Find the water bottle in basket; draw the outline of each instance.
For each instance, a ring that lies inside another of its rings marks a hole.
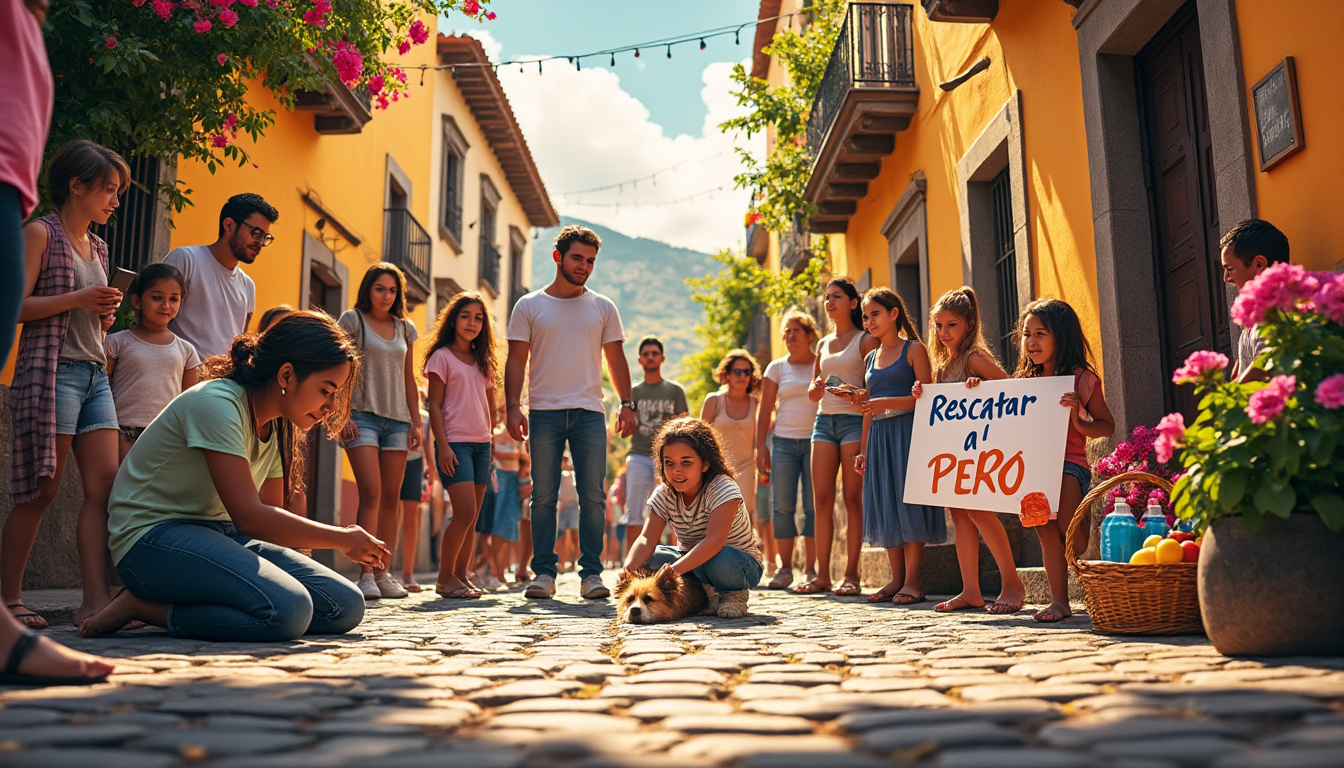
[[[1116,499],[1113,511],[1104,518],[1101,528],[1101,556],[1103,560],[1111,562],[1128,563],[1133,554],[1140,548],[1143,536],[1132,510],[1124,499]]]

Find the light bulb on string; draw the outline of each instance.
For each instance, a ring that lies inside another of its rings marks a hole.
[[[610,62],[610,66],[614,67],[615,66],[615,62],[614,51],[611,55]]]
[[[634,49],[634,55],[635,59],[640,57],[640,53],[638,48]]]
[[[672,58],[671,47],[670,43],[667,47],[667,58],[670,59]]]
[[[735,45],[740,45],[740,33],[741,29],[740,28],[734,32],[735,38]]]
[[[702,51],[706,50],[707,46],[706,41],[702,38],[701,37],[699,46]]]

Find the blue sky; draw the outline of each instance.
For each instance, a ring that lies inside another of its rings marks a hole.
[[[749,60],[754,28],[747,27],[736,46],[731,35],[707,39],[704,52],[696,42],[674,46],[670,61],[665,47],[618,55],[614,68],[607,56],[584,59],[581,72],[563,62],[549,62],[540,76],[535,65],[500,68],[499,75],[553,201],[560,213],[600,223],[622,232],[705,251],[741,245],[743,216],[749,200],[746,192],[733,189],[732,177],[742,169],[733,151],[735,144],[762,150],[759,136],[749,142],[720,134],[717,124],[738,111],[730,92],[729,72],[733,63]],[[585,53],[755,21],[759,3],[755,0],[684,0],[674,3],[639,0],[495,0],[489,6],[499,18],[479,25],[456,17],[446,18],[439,31],[468,33],[480,38],[493,60]],[[573,191],[614,184],[669,168],[656,181],[593,194],[573,195]]]

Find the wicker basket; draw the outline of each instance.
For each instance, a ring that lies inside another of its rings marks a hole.
[[[1090,520],[1090,507],[1115,486],[1132,481],[1149,481],[1170,492],[1172,485],[1163,478],[1144,472],[1126,472],[1099,484],[1085,496],[1071,520],[1066,533],[1066,555],[1081,587],[1094,631],[1116,634],[1152,634],[1157,635],[1200,634],[1204,633],[1198,600],[1196,563],[1178,563],[1147,565],[1082,560],[1073,556],[1073,543],[1084,520]]]

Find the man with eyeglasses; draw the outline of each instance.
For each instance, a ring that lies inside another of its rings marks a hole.
[[[217,239],[213,244],[178,247],[163,260],[183,272],[185,283],[179,314],[169,325],[172,331],[194,345],[203,360],[211,356],[228,353],[235,336],[245,332],[256,307],[255,285],[252,279],[239,268],[239,264],[252,264],[263,248],[274,240],[268,229],[278,218],[278,211],[259,195],[251,192],[232,196],[221,209]]]
[[[630,441],[630,449],[626,462],[627,469],[625,485],[626,504],[624,517],[625,537],[622,546],[622,559],[644,525],[647,501],[655,486],[655,466],[651,455],[654,436],[665,421],[688,414],[688,404],[684,389],[677,383],[663,379],[661,372],[665,359],[663,342],[657,337],[649,336],[641,339],[638,349],[638,361],[643,373],[643,382],[633,387],[632,394],[637,420],[637,428]]]

